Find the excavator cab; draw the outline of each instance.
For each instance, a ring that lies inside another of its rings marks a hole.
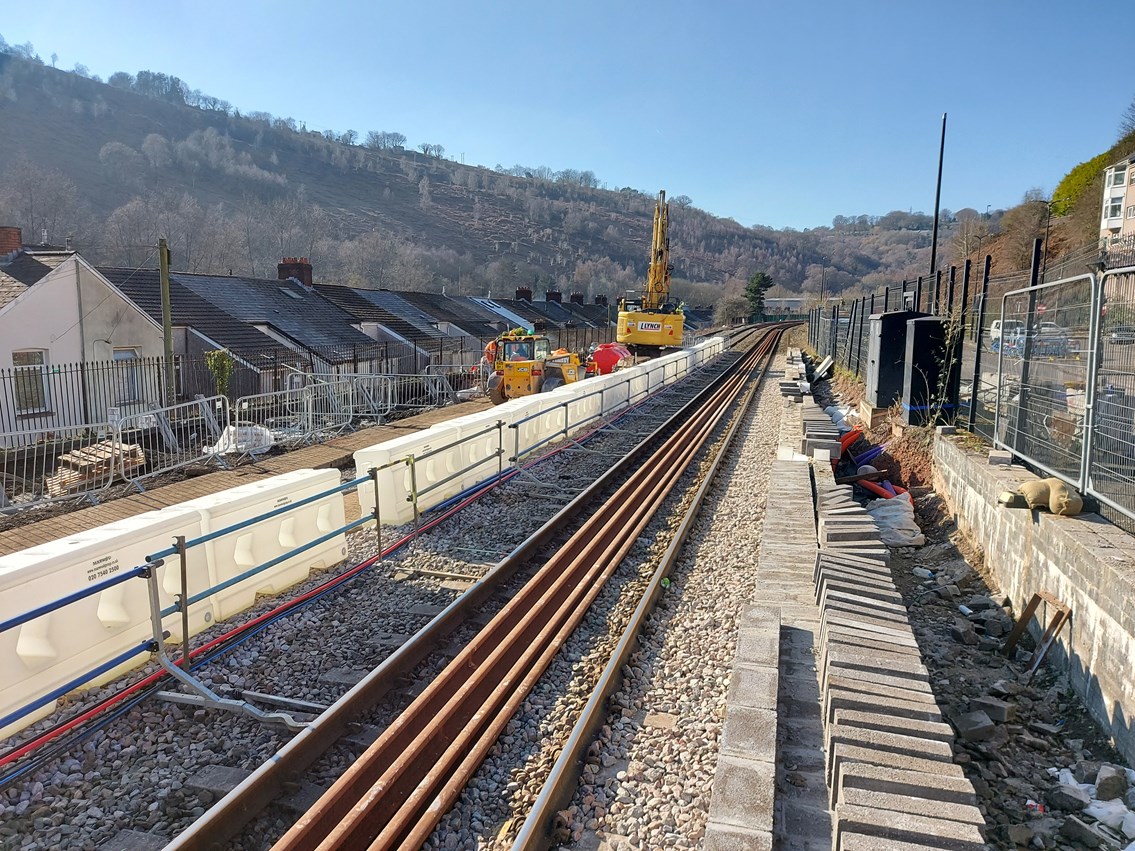
[[[488,379],[488,391],[493,404],[500,404],[507,400],[550,390],[583,378],[583,372],[578,354],[561,349],[552,352],[550,342],[546,336],[530,334],[524,329],[515,329],[496,339],[494,373]]]

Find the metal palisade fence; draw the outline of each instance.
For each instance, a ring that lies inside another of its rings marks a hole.
[[[1037,240],[1030,269],[991,278],[989,257],[981,270],[952,268],[853,302],[812,309],[808,325],[810,346],[822,357],[830,355],[839,367],[866,378],[871,314],[902,309],[945,317],[961,339],[961,385],[955,400],[944,400],[943,411],[953,411],[953,421],[1013,454],[1041,474],[1059,477],[1100,502],[1102,514],[1127,529],[1135,529],[1135,250],[1102,252],[1092,245],[1045,267]]]
[[[412,343],[389,343],[296,351],[282,348],[233,353],[232,370],[223,393],[204,356],[176,355],[173,402],[166,399],[162,357],[52,365],[41,353],[20,353],[13,367],[0,370],[0,514],[51,501],[97,500],[114,486],[144,488],[146,481],[189,465],[235,463],[277,447],[285,449],[324,441],[355,427],[377,423],[401,413],[445,405],[483,385],[486,374],[481,358],[487,338],[451,337]],[[546,332],[554,345],[581,349],[612,339],[613,329],[570,328]]]

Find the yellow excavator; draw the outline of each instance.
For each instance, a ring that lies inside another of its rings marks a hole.
[[[649,271],[641,297],[620,299],[617,328],[617,341],[627,346],[638,355],[656,356],[664,349],[681,347],[683,342],[684,316],[681,304],[670,299],[670,275],[672,268],[669,261],[668,210],[665,191],[659,191],[654,218]]]
[[[487,389],[493,404],[500,404],[510,399],[548,391],[579,380],[585,376],[578,353],[562,349],[552,351],[550,341],[546,336],[533,334],[522,328],[516,328],[502,335],[485,347],[484,359],[493,365],[493,373],[488,378]]]

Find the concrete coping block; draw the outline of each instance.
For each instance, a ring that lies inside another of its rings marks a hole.
[[[820,642],[826,642],[836,629],[850,635],[861,635],[868,638],[902,643],[917,642],[908,626],[898,622],[890,622],[863,617],[846,616],[839,612],[829,609],[821,619]]]
[[[877,753],[889,753],[913,759],[931,760],[943,763],[952,763],[953,753],[951,745],[935,740],[928,740],[918,736],[909,736],[895,733],[848,727],[841,727],[836,724],[828,738],[827,750],[828,756],[828,767],[827,780],[830,787],[836,777],[841,760],[837,752],[838,746],[843,745],[854,747]]]
[[[1012,462],[1012,453],[1006,450],[989,450],[987,458],[989,466],[1009,466]]]
[[[835,794],[838,788],[831,778],[837,777],[843,765],[863,765],[876,766],[884,770],[889,771],[897,769],[937,777],[948,777],[965,780],[965,776],[961,767],[948,760],[927,756],[910,756],[906,754],[876,749],[866,746],[836,742],[828,749],[828,760],[829,806],[834,809],[836,803]]]
[[[919,656],[915,654],[906,654],[894,653],[876,649],[862,649],[840,644],[833,644],[828,647],[823,669],[825,688],[828,674],[837,669],[876,672],[881,675],[922,682],[928,682],[928,673]]]
[[[950,425],[938,425],[935,430],[938,435],[945,436],[955,435],[957,432],[956,426]]]
[[[871,570],[891,571],[886,559],[878,556],[865,556],[860,554],[843,552],[818,550],[815,557],[817,564],[828,564],[855,567]]]
[[[743,626],[738,630],[736,657],[737,661],[765,667],[776,668],[779,664],[780,631],[763,626],[759,628],[747,628]]]
[[[875,691],[871,692],[829,688],[824,696],[824,722],[826,727],[833,724],[837,710],[876,712],[892,716],[932,722],[942,722],[942,715],[937,705],[932,702],[920,702],[902,697],[884,696]]]
[[[977,797],[970,781],[963,777],[936,775],[928,777],[926,773],[859,763],[845,763],[841,765],[836,785],[841,792],[852,789],[867,790],[922,798],[934,801],[977,807]]]
[[[884,569],[872,569],[849,565],[840,565],[827,562],[821,562],[815,566],[813,573],[813,583],[818,584],[823,577],[842,577],[850,581],[855,581],[859,580],[877,583],[885,583],[895,588],[890,570]]]
[[[821,564],[815,570],[813,580],[816,586],[818,597],[821,590],[829,584],[840,582],[857,587],[881,589],[898,593],[897,588],[891,578],[888,571],[866,571],[859,568],[847,566],[834,566],[826,564]]]
[[[727,703],[731,706],[745,706],[760,709],[775,709],[777,704],[779,674],[777,666],[758,666],[739,661],[734,666],[727,695]]]
[[[832,461],[832,452],[830,448],[814,448],[812,451],[812,456],[815,461],[823,463]]]
[[[980,830],[975,824],[932,818],[915,814],[883,810],[840,803],[836,805],[833,849],[846,849],[841,842],[841,834],[845,831],[851,831],[871,837],[917,843],[924,849],[949,849],[953,851],[982,851],[986,846]]]
[[[832,851],[927,851],[922,844],[886,839],[846,830],[840,833],[839,847]]]
[[[845,726],[900,734],[930,739],[952,745],[954,737],[952,728],[943,722],[925,721],[898,716],[893,716],[877,711],[865,711],[853,709],[837,709],[833,711],[834,723],[829,729],[835,730]]]
[[[779,632],[782,614],[781,609],[776,606],[769,606],[758,604],[749,604],[740,612],[739,625],[741,629],[758,628],[766,628],[773,629]]]
[[[906,652],[911,651],[918,652],[918,644],[912,633],[906,635],[868,630],[860,627],[835,623],[827,626],[826,630],[821,633],[824,640],[852,643],[859,641],[867,641]]]
[[[889,562],[890,554],[888,549],[878,541],[870,542],[844,542],[827,544],[821,543],[819,548],[823,552],[829,552],[839,554],[844,553],[864,557],[875,557]]]
[[[865,614],[871,617],[881,618],[908,623],[909,617],[905,606],[900,602],[882,600],[861,595],[851,590],[829,584],[824,590],[821,609],[825,611],[829,606],[839,610]]]
[[[831,689],[836,681],[858,680],[863,683],[865,689],[874,689],[882,687],[892,688],[906,694],[908,699],[916,699],[915,695],[922,694],[933,700],[933,695],[928,681],[914,679],[871,671],[838,667],[829,670],[823,684],[823,694]]]
[[[734,827],[739,827],[754,831],[772,832],[776,766],[773,762],[744,759],[723,753],[719,757],[713,785],[713,793],[710,807],[709,820]]]
[[[890,643],[880,640],[875,640],[857,635],[838,634],[834,635],[829,634],[825,643],[822,647],[819,663],[821,670],[827,670],[830,657],[833,652],[845,649],[857,650],[879,655],[880,659],[888,659],[894,656],[903,656],[921,662],[921,656],[917,647]]]
[[[834,593],[842,593],[853,597],[859,605],[879,603],[902,608],[905,615],[905,609],[901,596],[892,584],[890,588],[881,588],[870,585],[836,577],[828,577],[820,596],[828,596]]]
[[[845,595],[825,589],[829,592],[825,596],[824,605],[820,616],[821,624],[827,623],[829,616],[842,617],[867,625],[902,630],[909,630],[909,619],[905,610],[899,612],[880,606],[872,606],[870,601],[847,600]]]
[[[710,820],[706,826],[702,845],[703,851],[771,851],[773,840],[771,831],[755,831],[731,825],[726,825]]]
[[[863,523],[853,525],[839,526],[828,525],[821,527],[818,533],[818,538],[821,546],[837,546],[867,544],[877,545],[881,542],[879,530],[876,526]]]
[[[907,795],[853,787],[841,789],[839,802],[849,805],[922,816],[929,818],[958,822],[971,825],[984,826],[984,819],[977,807],[973,805],[951,803],[928,799],[917,795]]]
[[[721,753],[749,759],[774,763],[776,759],[776,745],[777,713],[775,709],[761,709],[743,706],[729,706],[726,711],[720,739],[720,749]]]

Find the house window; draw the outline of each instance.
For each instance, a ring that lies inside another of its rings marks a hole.
[[[1117,218],[1121,216],[1123,211],[1123,198],[1120,197],[1109,199],[1106,216],[1108,218]]]
[[[1126,218],[1135,218],[1135,205],[1127,206],[1126,213]]]
[[[1124,185],[1126,178],[1126,169],[1117,168],[1113,173],[1112,178],[1112,185]],[[1133,176],[1135,176],[1135,172],[1133,172]]]
[[[47,380],[47,352],[43,350],[26,350],[12,352],[13,372],[16,413],[30,413],[47,411],[49,404],[49,396]]]
[[[113,352],[113,358],[115,365],[117,391],[116,404],[123,404],[141,401],[141,393],[138,358],[139,354],[137,348],[115,348]]]

